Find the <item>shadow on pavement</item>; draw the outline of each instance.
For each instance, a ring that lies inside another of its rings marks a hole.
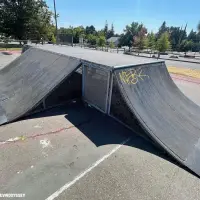
[[[140,136],[119,123],[110,117],[100,112],[93,108],[88,107],[84,107],[82,104],[75,108],[76,112],[68,112],[64,117],[73,124],[88,138],[98,147],[103,145],[114,144],[119,144],[127,138],[132,138],[125,145],[139,149],[148,152],[168,161],[184,169],[190,173],[198,177],[196,174],[186,167],[179,163],[172,157],[166,153],[163,149],[156,146],[150,141]],[[81,124],[84,120],[86,123]]]
[[[47,110],[41,113],[38,113],[23,119],[30,119],[42,117],[54,116],[58,115],[62,115],[77,128],[89,139],[94,143],[97,147],[110,144],[119,144],[128,138],[132,138],[125,145],[132,147],[137,148],[155,155],[172,163],[186,170],[194,175],[199,177],[187,168],[179,163],[164,151],[156,146],[151,142],[140,136],[135,133],[122,125],[110,117],[100,112],[95,109],[90,107],[84,106],[84,104],[80,102],[76,103],[75,102],[68,105],[58,107]]]

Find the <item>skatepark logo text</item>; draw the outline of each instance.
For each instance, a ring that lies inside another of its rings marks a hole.
[[[17,194],[13,193],[6,193],[4,194],[0,193],[0,198],[24,198],[25,196],[25,194],[21,193]]]

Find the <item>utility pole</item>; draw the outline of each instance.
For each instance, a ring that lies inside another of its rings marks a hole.
[[[58,33],[57,20],[56,6],[56,2],[55,1],[57,0],[53,0],[54,2],[54,14],[56,27],[56,42],[58,45]]]

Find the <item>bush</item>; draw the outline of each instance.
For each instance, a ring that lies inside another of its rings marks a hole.
[[[54,35],[52,35],[51,40],[52,43],[55,44],[56,44],[56,39]]]

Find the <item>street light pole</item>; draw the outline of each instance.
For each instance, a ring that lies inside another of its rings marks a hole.
[[[57,0],[53,0],[54,2],[54,14],[56,27],[56,43],[58,43],[58,33],[57,20],[56,6],[56,2],[55,1]]]

